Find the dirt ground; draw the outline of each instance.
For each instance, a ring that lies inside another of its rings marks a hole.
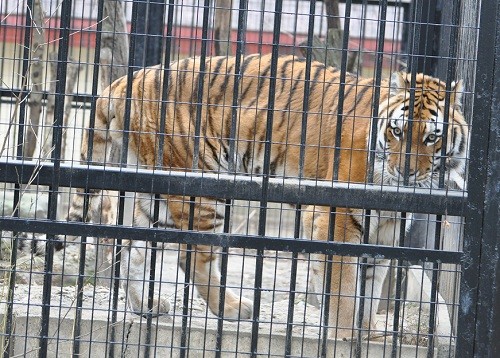
[[[270,334],[285,335],[289,313],[289,304],[292,257],[291,253],[280,253],[265,251],[263,259],[260,317],[260,330]],[[164,322],[179,322],[183,312],[184,290],[184,272],[178,268],[178,250],[176,245],[170,245],[158,255],[155,291],[168,299],[172,306],[168,315],[160,319]],[[321,334],[321,316],[319,306],[308,303],[311,296],[307,289],[309,278],[309,263],[307,255],[299,254],[296,260],[297,265],[295,298],[293,304],[293,335],[318,339]],[[62,252],[56,253],[54,260],[52,299],[53,304],[60,307],[59,316],[71,315],[76,304],[76,288],[75,283],[78,275],[79,245],[71,245],[64,256]],[[43,288],[43,256],[20,256],[18,259],[16,282],[14,294],[14,305],[21,312],[29,311],[35,313],[40,310]],[[231,249],[228,262],[227,275],[227,285],[238,294],[250,299],[254,298],[254,291],[256,268],[256,250]],[[112,307],[112,295],[107,287],[93,284],[95,269],[95,247],[89,245],[87,249],[86,262],[86,278],[82,296],[84,311],[109,311]],[[416,307],[407,306],[405,316],[401,343],[426,345],[427,337],[423,335],[417,335],[419,325],[425,326],[428,316]],[[191,289],[189,304],[190,325],[216,330],[217,325],[216,317],[212,314],[203,300]],[[226,322],[224,327],[227,329],[251,332],[251,321]],[[378,316],[382,325],[393,320],[393,313],[382,312]],[[118,311],[126,312],[124,292],[120,289]],[[377,340],[388,340],[382,334],[376,334]],[[7,267],[8,263],[3,261],[2,266]],[[4,285],[3,298],[6,294]]]

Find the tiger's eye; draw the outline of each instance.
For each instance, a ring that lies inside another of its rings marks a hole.
[[[435,134],[432,133],[427,136],[427,141],[430,142],[434,142],[436,139],[437,138]]]
[[[394,127],[392,131],[394,135],[394,136],[399,137],[402,135],[402,131],[401,128],[397,127],[395,127],[395,129]]]

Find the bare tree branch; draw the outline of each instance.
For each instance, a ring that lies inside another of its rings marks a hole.
[[[36,145],[36,136],[37,138],[42,109],[43,89],[43,81],[44,63],[43,58],[46,41],[43,26],[44,14],[40,0],[34,0],[32,12],[32,40],[30,48],[30,65],[31,87],[31,91],[28,102],[30,110],[29,124],[23,145],[23,153],[24,157],[29,158],[33,157]]]
[[[129,45],[128,32],[123,1],[119,0],[104,0],[102,32],[100,61],[101,67],[100,75],[101,83],[101,88],[103,89],[110,85],[115,80],[127,74],[127,68],[129,52]]]
[[[215,0],[215,8],[214,31],[214,40],[215,54],[225,56],[231,55],[231,45],[230,41],[231,27],[231,12],[232,0]]]

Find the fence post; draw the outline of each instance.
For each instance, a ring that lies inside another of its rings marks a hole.
[[[479,285],[475,342],[475,357],[500,357],[500,351],[500,209],[500,83],[498,79],[500,79],[500,4],[496,1],[487,1],[496,7],[494,21],[487,23],[487,18],[481,22],[481,26],[491,26],[493,36],[489,38],[490,42],[489,47],[494,52],[493,57],[494,62],[492,87],[489,93],[485,92],[485,96],[490,94],[491,104],[489,113],[483,114],[490,120],[489,127],[489,141],[486,133],[483,137],[487,144],[485,173],[487,173],[484,189],[484,200],[482,228],[482,236],[477,238],[477,245],[481,245],[481,253],[479,277]]]
[[[495,65],[500,59],[500,26],[500,4],[495,0],[483,0],[481,4],[479,35],[475,82],[474,104],[469,158],[474,158],[469,162],[468,179],[468,195],[465,216],[466,217],[462,266],[462,276],[460,286],[460,302],[458,323],[457,350],[463,357],[495,357],[499,350],[498,332],[500,328],[495,320],[499,315],[498,302],[498,253],[499,246],[498,237],[498,230],[500,160],[498,149],[500,126],[498,119],[500,112],[498,101],[500,97],[500,88],[496,80],[500,75],[500,67]],[[497,307],[492,306],[497,302]]]
[[[165,0],[148,0],[146,1],[137,1],[135,5],[138,9],[137,13],[141,15],[136,18],[131,20],[136,22],[136,33],[130,34],[137,37],[135,44],[134,62],[132,66],[143,67],[154,65],[161,63],[162,56],[163,30],[164,28]]]

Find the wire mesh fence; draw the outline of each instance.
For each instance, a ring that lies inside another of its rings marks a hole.
[[[479,293],[480,262],[493,260],[477,241],[496,227],[482,222],[489,207],[495,208],[499,197],[486,199],[488,184],[484,174],[492,160],[487,147],[494,148],[494,131],[489,132],[493,98],[483,95],[494,90],[494,47],[483,52],[485,34],[496,33],[496,1],[246,1],[8,0],[0,3],[0,89],[1,263],[2,277],[0,334],[3,356],[120,356],[213,357],[240,356],[335,357],[447,357],[480,355],[483,343],[473,336],[478,322],[494,320],[474,307],[491,292]],[[472,179],[487,184],[468,189]]]

